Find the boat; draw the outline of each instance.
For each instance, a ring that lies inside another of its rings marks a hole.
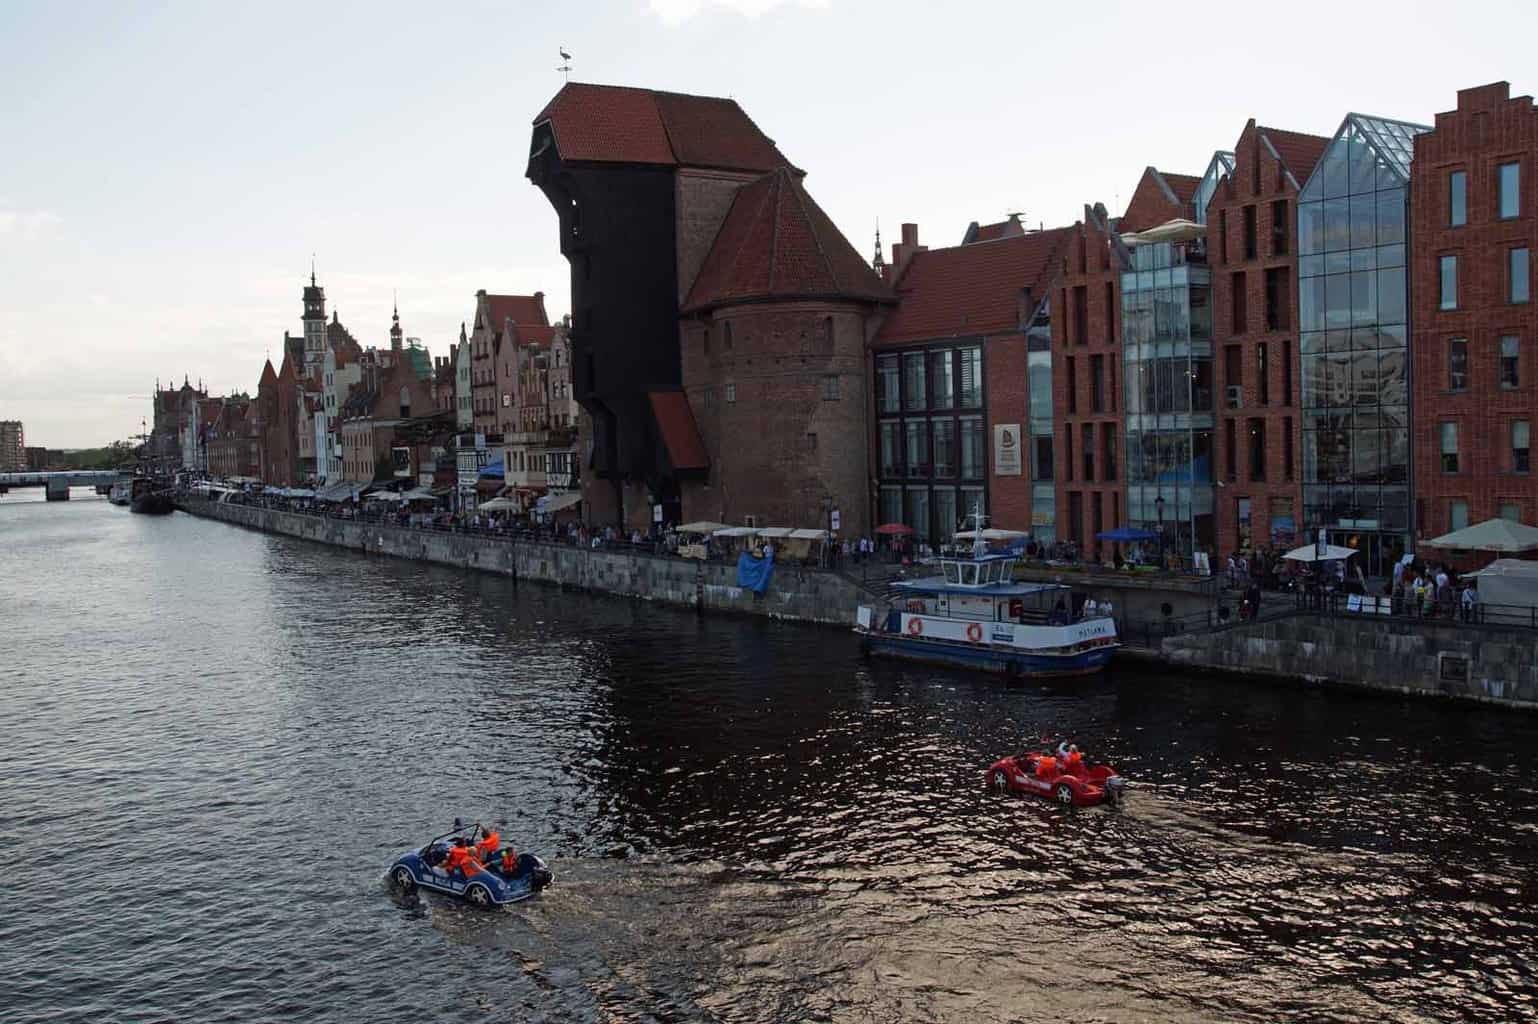
[[[855,629],[867,653],[929,663],[964,667],[1026,679],[1043,679],[1087,675],[1102,671],[1120,645],[1112,617],[1093,617],[1074,621],[1072,588],[1061,584],[1017,582],[1012,578],[1016,556],[988,552],[982,530],[977,530],[970,557],[941,557],[939,576],[896,582],[892,587],[895,598],[883,613],[865,604],[857,608]]]
[[[132,503],[135,479],[125,479],[114,482],[109,488],[107,497],[110,503],[120,506],[128,506]]]
[[[1104,803],[1118,803],[1124,798],[1125,782],[1115,769],[1103,764],[1087,767],[1074,755],[1075,760],[1061,765],[1057,757],[1037,752],[1027,752],[1001,759],[989,767],[987,777],[988,784],[998,792],[1021,793],[1051,799],[1065,806],[1092,806]]]
[[[496,835],[478,823],[468,826],[456,817],[453,829],[428,841],[424,846],[407,851],[399,856],[391,866],[389,877],[399,891],[409,894],[421,888],[462,899],[477,907],[487,908],[509,904],[529,898],[552,883],[553,873],[543,859],[531,853],[516,853],[510,849],[489,855],[485,864],[470,859],[463,867],[448,867],[450,849],[457,845],[473,848],[478,835],[485,837]]]
[[[146,488],[135,494],[130,504],[131,511],[136,513],[154,515],[166,515],[174,511],[175,507],[171,491],[167,488],[154,489]]]

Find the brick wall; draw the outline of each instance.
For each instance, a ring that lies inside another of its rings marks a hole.
[[[756,175],[704,171],[693,169],[679,169],[675,176],[676,244],[678,299],[680,304],[685,300],[724,221],[739,187],[746,182],[754,179]]]
[[[1220,183],[1207,212],[1209,265],[1212,273],[1213,371],[1215,408],[1214,469],[1217,540],[1219,557],[1244,547],[1239,520],[1240,500],[1250,501],[1250,548],[1272,546],[1271,513],[1289,507],[1294,530],[1301,526],[1302,504],[1300,353],[1297,329],[1297,194],[1286,168],[1266,144],[1252,118],[1235,147],[1235,171]],[[1268,270],[1285,274],[1286,280],[1270,324],[1266,302]],[[1252,430],[1264,432],[1262,479],[1253,479],[1250,442]],[[1254,256],[1246,255],[1247,210],[1253,218]],[[1313,168],[1292,168],[1293,176],[1305,183]],[[1285,252],[1275,252],[1273,228],[1279,228]],[[1236,321],[1236,307],[1242,298],[1242,324]],[[1236,353],[1238,373],[1233,375],[1230,355]],[[1230,388],[1238,388],[1238,402],[1230,401]],[[1278,537],[1279,544],[1289,546],[1294,538]],[[1264,373],[1259,354],[1265,349]]]
[[[1056,288],[1052,321],[1054,422],[1055,428],[1054,472],[1056,484],[1056,529],[1059,540],[1077,540],[1084,551],[1092,554],[1101,551],[1094,534],[1125,524],[1125,440],[1122,416],[1123,378],[1120,345],[1120,258],[1111,247],[1103,208],[1088,208],[1065,247],[1062,274]],[[1086,476],[1082,439],[1087,426],[1093,438],[1092,472]],[[1098,365],[1103,378],[1099,411],[1095,409],[1092,371]],[[1114,439],[1115,468],[1108,465],[1105,450],[1108,430]],[[1155,205],[1154,197],[1141,200],[1144,207]],[[1098,529],[1094,518],[1097,503],[1101,512]]]
[[[1007,333],[984,338],[985,405],[987,412],[985,439],[991,525],[998,528],[1028,531],[1031,525],[1031,471],[1029,446],[1028,388],[1026,339],[1020,332]],[[1020,461],[1020,474],[1000,475],[994,429],[999,426],[1009,426]]]
[[[1417,505],[1417,535],[1426,539],[1449,530],[1452,502],[1466,501],[1470,525],[1499,515],[1502,504],[1517,504],[1522,522],[1538,522],[1538,481],[1512,464],[1511,424],[1519,419],[1538,427],[1538,308],[1532,261],[1538,254],[1538,115],[1530,97],[1510,98],[1507,82],[1459,91],[1457,109],[1437,116],[1434,131],[1417,136],[1411,177],[1412,297],[1413,478]],[[1520,167],[1520,214],[1508,220],[1497,216],[1498,166],[1512,161]],[[1529,248],[1528,303],[1508,302],[1508,252],[1519,245]],[[1440,256],[1458,256],[1457,309],[1440,310]],[[1454,170],[1466,173],[1466,225],[1452,226],[1449,215],[1449,176]],[[1518,386],[1503,387],[1500,378],[1500,337],[1519,338]],[[1453,390],[1449,372],[1449,344],[1455,337],[1467,340],[1467,379],[1462,389]],[[1442,471],[1440,423],[1458,425],[1458,468],[1456,474]]]

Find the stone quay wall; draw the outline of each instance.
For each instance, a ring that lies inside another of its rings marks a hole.
[[[1419,619],[1353,618],[1301,612],[1245,625],[1165,638],[1162,642],[1161,659],[1175,665],[1235,673],[1275,677],[1420,696],[1440,696],[1538,710],[1538,633],[1498,627],[1469,627]]]
[[[547,542],[502,539],[341,520],[265,508],[190,498],[179,506],[187,513],[236,525],[363,552],[487,572],[578,589],[656,601],[711,612],[734,612],[809,623],[852,626],[856,605],[868,600],[855,584],[832,572],[777,565],[768,590],[762,597],[736,585],[736,564],[712,563],[624,550],[594,549]]]

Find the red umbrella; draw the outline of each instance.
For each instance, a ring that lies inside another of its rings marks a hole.
[[[881,525],[876,528],[875,533],[882,535],[910,535],[914,533],[913,528],[904,524],[898,523],[889,523]]]

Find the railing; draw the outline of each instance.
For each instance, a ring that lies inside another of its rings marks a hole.
[[[1412,595],[1400,598],[1353,594],[1315,589],[1296,592],[1293,606],[1299,611],[1344,618],[1396,620],[1448,626],[1528,629],[1538,631],[1538,606],[1490,604],[1477,601],[1466,607],[1457,593],[1440,600],[1418,600]]]
[[[1194,632],[1210,632],[1239,625],[1241,621],[1226,608],[1214,608],[1181,616],[1169,616],[1159,619],[1140,622],[1122,622],[1118,624],[1118,638],[1128,645],[1158,650],[1162,639]]]

